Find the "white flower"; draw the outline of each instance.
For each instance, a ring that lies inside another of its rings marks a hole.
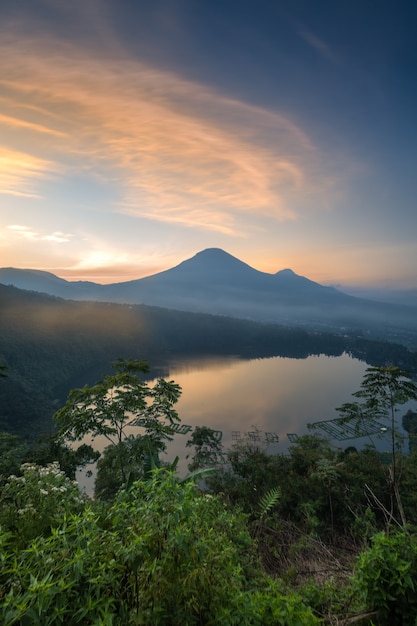
[[[17,512],[19,515],[23,515],[29,512],[35,512],[35,510],[32,504],[29,504],[25,507],[17,510]]]
[[[48,491],[42,488],[39,490],[42,495],[48,495]]]
[[[47,465],[49,472],[49,473],[53,474],[57,476],[64,476],[65,474],[60,469],[59,463],[58,462],[54,462]]]
[[[30,463],[24,463],[21,465],[21,469],[24,471],[36,471],[38,468],[38,466],[34,464]]]

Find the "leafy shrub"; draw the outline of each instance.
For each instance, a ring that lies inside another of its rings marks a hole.
[[[48,534],[53,526],[60,523],[65,514],[82,510],[85,499],[80,493],[77,482],[67,478],[57,463],[52,463],[44,467],[29,463],[24,463],[21,467],[21,476],[11,475],[1,489],[0,522],[4,528],[12,531],[15,535],[17,543],[22,547],[30,540],[38,536]]]
[[[342,615],[345,616],[348,608],[352,615],[361,613],[363,609],[363,605],[357,595],[352,593],[350,582],[346,576],[346,580],[339,578],[330,577],[319,583],[311,579],[301,587],[298,590],[306,604],[313,610],[314,614],[326,619],[326,623],[336,623],[335,618]]]
[[[354,587],[358,593],[362,594],[369,609],[378,611],[379,615],[378,626],[412,625],[416,623],[417,617],[417,596],[416,592],[417,570],[417,536],[408,534],[404,532],[399,532],[391,537],[381,533],[374,536],[371,547],[360,554],[357,564],[354,579]]]
[[[127,565],[129,573],[127,590],[131,595],[131,603],[140,609],[141,623],[157,625],[162,624],[216,624],[217,611],[240,591],[252,561],[250,554],[251,541],[243,518],[233,514],[225,508],[220,499],[199,493],[193,483],[180,484],[172,474],[162,471],[154,472],[151,480],[135,482],[130,490],[120,492],[109,514],[109,520],[112,530],[123,535],[124,551],[123,560]]]
[[[242,592],[235,597],[229,605],[220,608],[217,622],[212,622],[224,626],[317,626],[323,622],[315,617],[311,609],[301,600],[299,595],[291,591],[282,591],[276,581],[265,581],[265,587],[249,592]]]
[[[49,626],[63,624],[89,626],[126,624],[123,603],[120,598],[123,566],[116,557],[119,542],[117,537],[103,531],[97,532],[98,517],[89,509],[78,515],[71,515],[58,527],[54,528],[49,536],[35,538],[25,550],[13,550],[13,536],[0,532],[5,548],[0,587],[2,598],[0,605],[0,623],[6,626]]]
[[[192,482],[179,483],[171,473],[158,469],[147,481],[139,481],[119,492],[112,507],[106,510],[103,504],[91,503],[78,513],[69,513],[62,504],[62,520],[49,510],[52,522],[37,529],[44,533],[29,541],[27,529],[25,549],[21,549],[17,529],[0,529],[0,623],[6,626],[49,626],[62,624],[90,626],[235,626],[283,626],[314,625],[319,622],[296,594],[283,594],[278,585],[261,574],[253,554],[245,517],[226,508],[220,498],[201,493]],[[38,470],[26,468],[31,481],[10,481],[19,486],[18,495],[25,489],[36,494],[37,485],[31,483]],[[71,498],[71,492],[60,491],[63,501]]]

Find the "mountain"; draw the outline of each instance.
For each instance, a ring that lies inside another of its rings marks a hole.
[[[297,295],[302,299],[304,295],[310,297],[314,295],[334,292],[332,288],[325,287],[297,275],[289,270],[285,270],[274,275],[259,271],[220,249],[212,248],[198,253],[193,257],[166,271],[142,279],[106,286],[106,294],[112,301],[153,304],[170,308],[261,319],[270,316],[270,312],[264,311],[265,307],[291,300]]]
[[[38,270],[26,269],[8,268],[0,268],[0,283],[5,285],[14,286],[25,290],[32,291],[69,299],[90,300],[100,299],[99,296],[102,285],[86,281],[69,282],[49,272]]]
[[[348,295],[332,287],[327,287],[296,274],[291,269],[285,269],[273,274],[261,272],[220,249],[212,248],[201,251],[191,258],[170,269],[151,276],[126,282],[103,285],[86,282],[68,282],[49,273],[31,270],[0,269],[0,282],[74,300],[87,300],[134,304],[142,304],[192,312],[208,313],[261,321],[342,331],[360,331],[406,343],[417,341],[417,308],[377,302]]]
[[[382,288],[359,287],[346,287],[342,290],[348,294],[358,297],[381,302],[400,304],[417,307],[417,289],[392,289],[381,287]]]
[[[287,296],[291,298],[298,294],[302,301],[303,296],[336,292],[335,288],[325,287],[298,275],[288,269],[272,274],[261,272],[220,249],[212,248],[198,253],[193,257],[170,269],[151,276],[126,282],[103,285],[85,281],[70,282],[60,278],[51,273],[37,270],[6,268],[0,269],[0,283],[69,299],[120,302],[134,304],[155,304],[172,308],[181,308],[181,304],[186,305],[186,309],[205,311],[209,294],[215,295],[216,301],[225,301],[224,305],[219,304],[220,309],[233,297],[247,299],[249,295],[256,292],[258,295],[272,297],[279,296],[284,302]]]

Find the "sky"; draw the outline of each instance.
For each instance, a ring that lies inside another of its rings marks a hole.
[[[0,0],[0,266],[48,270],[67,280],[91,280],[102,283],[130,280],[168,269],[206,248],[221,248],[260,271],[274,273],[285,268],[327,285],[417,288],[417,4],[410,0],[157,0]]]

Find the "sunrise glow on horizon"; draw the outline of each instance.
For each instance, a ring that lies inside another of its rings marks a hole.
[[[347,7],[323,0],[316,3],[283,1],[190,3],[186,0],[143,2],[101,0],[65,2],[61,0],[25,0],[0,6],[0,266],[48,270],[67,280],[92,280],[103,284],[131,280],[169,269],[204,249],[217,246],[258,270],[271,273],[287,268],[323,284],[417,287],[416,135],[417,71],[412,15],[414,8],[406,1],[374,10],[354,1]]]

